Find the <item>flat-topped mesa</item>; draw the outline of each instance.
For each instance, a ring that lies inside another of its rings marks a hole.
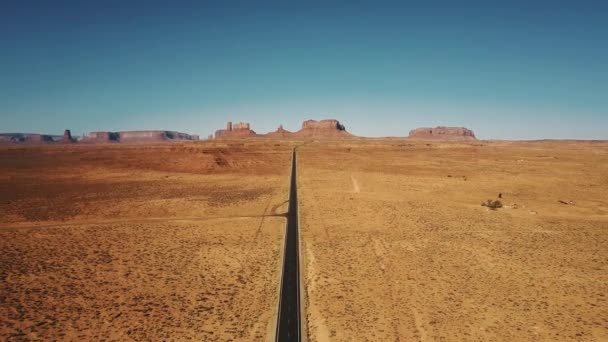
[[[163,141],[167,138],[164,131],[126,131],[122,132],[118,132],[119,136],[119,140],[122,142],[132,142],[155,141]]]
[[[167,138],[173,140],[200,140],[200,139],[199,135],[195,135],[174,131],[166,131]]]
[[[346,131],[345,126],[341,124],[338,120],[332,119],[326,119],[318,121],[314,120],[307,120],[303,122],[302,127],[295,135],[303,137],[328,138],[347,137],[351,137],[352,135]]]
[[[96,132],[91,132],[84,136],[81,141],[86,142],[94,142],[98,143],[109,142],[118,142],[119,138],[117,133],[105,131],[100,131]]]
[[[28,143],[39,144],[62,143],[103,143],[116,142],[136,143],[163,142],[189,140],[199,140],[199,136],[175,131],[157,130],[131,131],[113,132],[103,131],[91,132],[77,139],[73,137],[70,130],[66,129],[62,135],[54,135],[31,133],[0,133],[0,143]]]
[[[0,133],[0,143],[31,143],[35,144],[54,143],[62,141],[63,136],[59,135],[53,135],[33,133]]]
[[[226,128],[227,129],[221,129],[216,131],[214,135],[216,139],[221,138],[245,137],[252,136],[256,136],[256,132],[250,129],[250,123],[240,122],[233,125],[232,122],[228,122]]]
[[[449,127],[440,126],[433,128],[417,128],[409,132],[408,138],[413,139],[424,139],[447,140],[476,140],[475,134],[472,130],[462,127]]]
[[[110,132],[104,131],[96,132],[92,132],[83,138],[83,142],[97,143],[112,142],[142,143],[149,142],[158,142],[184,140],[199,140],[198,135],[191,135],[184,133],[174,131],[152,130],[147,130],[143,131],[132,131]]]
[[[341,131],[345,131],[345,127],[337,120],[333,119],[325,119],[320,121],[312,120],[307,120],[302,123],[302,129],[328,129]]]

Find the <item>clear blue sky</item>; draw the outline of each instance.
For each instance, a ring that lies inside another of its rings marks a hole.
[[[304,119],[338,118],[354,134],[368,136],[405,136],[410,129],[421,126],[450,125],[471,127],[479,137],[509,139],[552,138],[608,139],[608,6],[599,1],[533,1],[427,2],[333,1],[282,1],[190,1],[0,1],[0,131],[59,133],[70,127],[75,134],[96,130],[168,129],[208,135],[228,121],[249,121],[257,132],[273,131],[279,124],[296,131]]]

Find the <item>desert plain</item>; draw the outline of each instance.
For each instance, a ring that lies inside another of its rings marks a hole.
[[[285,146],[245,144],[196,145],[166,144],[157,146],[137,145],[114,145],[11,147],[0,151],[0,280],[0,340],[99,340],[114,341],[137,340],[262,340],[273,332],[284,227],[283,211],[286,207],[291,149]]]
[[[275,326],[292,148],[297,146],[301,278],[307,338],[312,341],[557,341],[608,341],[608,142],[548,141],[522,142],[481,141],[451,142],[396,139],[280,140],[254,138],[219,141],[184,142],[153,145],[88,145],[0,146],[0,340],[260,340],[273,340]],[[503,206],[494,210],[480,204],[489,200],[500,200]]]
[[[596,142],[451,142],[376,141],[367,143],[309,144],[299,148],[299,189],[303,272],[305,276],[308,331],[311,341],[565,341],[605,341],[608,336],[608,144]],[[480,205],[489,199],[502,201],[504,207],[494,210]]]

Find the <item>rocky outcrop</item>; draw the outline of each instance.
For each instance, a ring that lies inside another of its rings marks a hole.
[[[193,135],[180,132],[172,131],[165,131],[166,136],[168,139],[175,140],[199,140],[199,135]]]
[[[103,143],[116,142],[135,143],[158,142],[184,140],[197,140],[199,139],[198,135],[191,135],[184,133],[173,131],[147,130],[145,131],[132,131],[110,132],[106,131],[92,132],[83,138],[82,142],[95,143]]]
[[[345,129],[344,125],[340,124],[340,122],[334,119],[325,119],[320,121],[312,120],[307,120],[302,123],[302,129],[324,129],[337,130],[344,131]]]
[[[103,143],[115,141],[116,143],[118,140],[118,135],[119,134],[105,131],[100,131],[98,132],[91,132],[87,134],[89,135],[84,136],[82,140],[84,142]]]
[[[433,128],[418,128],[410,131],[408,138],[413,139],[425,139],[448,140],[476,140],[475,134],[472,130],[462,127],[449,127],[440,126]]]
[[[233,125],[230,121],[227,124],[226,129],[217,130],[214,136],[216,139],[221,138],[233,138],[256,137],[281,138],[341,138],[352,137],[352,135],[346,131],[344,126],[338,120],[332,119],[328,119],[319,121],[313,120],[307,120],[302,123],[302,128],[296,132],[292,132],[284,129],[281,124],[276,131],[263,134],[256,134],[256,132],[250,129],[249,123],[238,123]]]
[[[58,142],[62,140],[62,136],[33,133],[2,133],[0,136],[0,143],[51,143]]]
[[[249,137],[253,137],[257,136],[256,132],[250,129],[250,123],[240,122],[233,125],[232,122],[228,122],[226,128],[227,129],[221,129],[216,131],[214,135],[216,139],[221,138],[230,138]]]
[[[282,125],[280,125],[277,129],[276,131],[265,134],[266,137],[277,138],[286,138],[293,137],[294,133],[290,131],[284,129]]]
[[[62,139],[62,142],[67,143],[71,143],[75,141],[72,137],[71,132],[69,129],[66,129],[64,132]]]
[[[113,132],[103,131],[91,132],[82,138],[76,139],[72,136],[70,130],[65,130],[63,135],[32,134],[30,133],[4,133],[0,134],[0,143],[74,143],[78,142],[89,143],[104,143],[117,142],[136,143],[157,142],[191,140],[199,140],[199,136],[175,131],[148,130],[146,131],[131,131]]]
[[[63,135],[30,134],[22,133],[8,133],[0,134],[0,143],[57,143],[61,142],[104,143],[154,143],[172,141],[199,140],[199,136],[175,131],[158,130],[124,131],[117,132],[101,131],[92,132],[87,135],[77,139],[73,138],[70,131],[66,129]],[[262,137],[284,139],[290,138],[305,139],[332,139],[357,138],[345,130],[345,126],[335,119],[318,120],[305,120],[300,130],[293,132],[284,129],[281,124],[276,131],[259,135],[251,129],[250,123],[240,122],[233,125],[232,122],[228,122],[225,129],[216,130],[214,135],[214,139],[232,138]],[[410,131],[408,138],[413,139],[474,140],[476,135],[469,129],[462,127],[445,127],[441,126],[433,128],[418,128]]]
[[[126,131],[122,132],[118,132],[120,142],[146,142],[163,141],[167,139],[167,135],[166,135],[165,131]]]
[[[188,140],[199,140],[198,135],[191,135],[184,133],[173,131],[167,131],[147,130],[145,131],[123,131],[115,133],[114,136],[116,136],[120,142],[160,142],[165,141]]]
[[[21,136],[19,136],[15,133],[2,133],[4,134],[0,134],[0,143],[15,143],[20,142],[21,138]]]
[[[194,135],[173,131],[135,131],[113,132],[102,131],[98,132],[92,132],[79,139],[74,139],[69,129],[66,129],[62,135],[34,134],[30,133],[6,133],[0,134],[0,143],[71,143],[75,142],[92,143],[104,143],[115,142],[138,143],[171,141],[188,140],[199,140],[198,135]]]
[[[345,126],[341,124],[338,120],[332,119],[326,119],[318,121],[314,120],[307,120],[303,122],[302,127],[295,135],[299,137],[327,138],[335,138],[352,137],[352,135],[346,131]]]

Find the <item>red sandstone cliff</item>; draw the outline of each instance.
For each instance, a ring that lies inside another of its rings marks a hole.
[[[304,121],[300,130],[294,133],[284,129],[281,124],[276,131],[265,134],[256,134],[250,127],[249,123],[238,123],[234,125],[228,121],[226,129],[217,130],[214,135],[216,139],[221,138],[263,137],[274,138],[289,138],[293,137],[300,138],[313,138],[317,139],[328,138],[341,138],[354,137],[346,131],[344,126],[338,121],[334,119],[327,119],[318,121],[312,120]]]
[[[197,140],[199,139],[198,135],[191,135],[179,132],[173,131],[148,130],[144,131],[132,131],[110,132],[105,131],[97,132],[92,132],[83,138],[82,142],[95,143],[118,142],[135,143],[162,142],[166,141],[189,140]]]
[[[328,119],[324,120],[317,121],[313,120],[307,120],[303,122],[302,127],[299,131],[293,134],[299,137],[326,138],[341,138],[352,137],[352,135],[346,131],[345,126],[341,124],[338,120],[332,119]]]
[[[462,127],[446,127],[440,126],[433,128],[418,128],[410,131],[408,138],[413,139],[427,139],[450,140],[476,140],[476,138],[473,131],[469,129]]]
[[[61,142],[64,136],[57,135],[53,135],[33,133],[0,133],[0,143],[28,143],[39,144],[54,143]]]
[[[293,137],[294,135],[294,133],[284,129],[282,125],[280,125],[276,131],[267,133],[263,136],[274,138],[286,138]]]
[[[233,125],[232,122],[228,122],[226,129],[221,129],[216,131],[214,135],[216,139],[221,138],[229,138],[250,137],[257,136],[256,132],[250,129],[250,124],[248,123],[240,122]]]

